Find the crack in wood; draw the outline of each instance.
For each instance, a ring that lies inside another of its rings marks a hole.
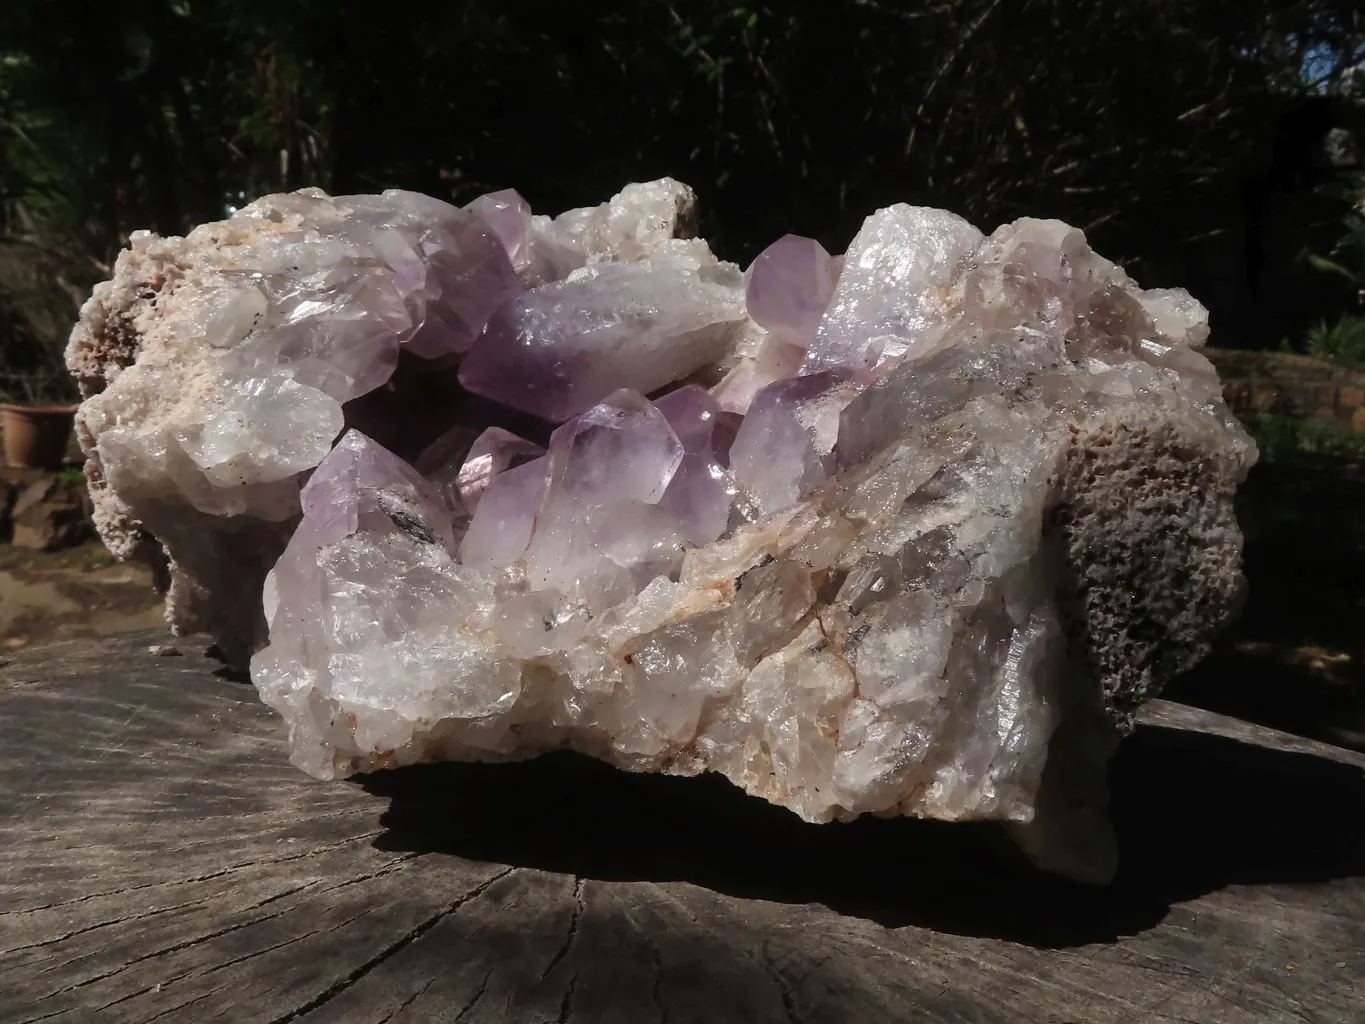
[[[46,998],[108,979],[142,962],[198,945],[224,935],[286,914],[291,908],[286,909],[227,926],[223,928],[135,958],[115,970],[89,978],[48,994]],[[405,863],[419,857],[417,853],[406,853],[388,862],[381,868],[320,889],[320,893],[330,893],[349,886],[393,873]],[[247,913],[319,885],[321,879],[314,879],[301,885],[270,896],[237,912]],[[71,960],[46,968],[38,973],[47,973],[67,967]],[[179,908],[162,908],[166,910]]]
[[[193,947],[238,930],[279,917],[289,912],[291,908],[284,908],[275,912],[226,926],[208,933],[132,958],[122,965],[110,971],[96,975],[52,992],[42,998],[49,998],[107,980],[141,963],[169,954]],[[275,895],[246,908],[244,912],[250,912],[277,900],[307,889],[318,883],[316,879],[305,884]]]
[[[72,1011],[70,1007],[55,1011],[39,1016],[26,1018],[18,1024],[40,1024],[40,1022],[50,1020]]]
[[[499,880],[513,873],[517,868],[507,867],[423,921],[369,959],[305,1003],[279,1016],[273,1018],[266,1024],[287,1024],[320,1007],[351,987],[392,956],[414,943],[448,916],[456,912],[464,905],[480,896]]]
[[[0,917],[21,916],[70,907],[105,897],[120,896],[150,888],[169,888],[209,881],[254,867],[270,867],[334,851],[356,842],[374,838],[384,833],[386,829],[378,829],[283,857],[244,861],[211,872],[183,879],[145,883],[92,893],[78,897],[20,910],[0,911]]]
[[[803,1024],[803,1019],[796,1009],[796,1002],[794,993],[790,984],[778,968],[771,954],[771,941],[765,938],[760,946],[762,962],[767,972],[774,981],[778,988],[784,1012],[788,1020],[796,1024]]]
[[[278,917],[289,912],[290,907],[280,911],[233,924],[220,929],[135,958],[115,970],[91,977],[50,993],[45,998],[106,980],[142,962],[198,945],[234,931]],[[328,893],[392,873],[420,855],[408,852],[387,863],[380,869],[319,889],[323,893]],[[301,885],[270,896],[237,912],[249,913],[262,907],[317,886],[321,880],[314,879]],[[44,968],[37,973],[43,974],[68,967],[72,960]],[[184,908],[195,904],[183,904],[142,915],[148,917],[160,913]],[[121,924],[138,917],[109,922],[91,928]],[[222,894],[213,894],[195,903],[210,902]],[[45,940],[50,943],[58,940]]]
[[[322,891],[330,893],[357,884],[394,873],[401,869],[404,865],[421,857],[419,852],[407,852],[387,862],[377,869],[368,873],[352,877],[333,885],[325,887]]]
[[[230,959],[205,970],[191,969],[172,976],[156,984],[119,998],[98,1008],[101,1011],[113,1006],[189,979],[203,978],[231,967],[330,930],[343,928],[371,912],[367,908],[337,924],[313,929],[258,950]],[[279,916],[288,910],[241,924],[242,928]],[[215,987],[209,994],[223,990]],[[225,929],[221,934],[237,929]]]
[[[573,891],[574,906],[572,912],[568,930],[564,941],[551,959],[541,975],[541,980],[545,981],[568,953],[576,937],[581,916],[584,910],[584,879],[575,875]]]
[[[668,1013],[661,997],[662,973],[663,969],[662,956],[657,946],[652,944],[649,946],[655,974],[651,990],[651,999],[659,1013],[659,1024],[668,1024]]]
[[[149,1024],[168,1015],[177,1013],[187,1007],[210,998],[223,990],[220,988],[216,988],[159,1012],[153,1016],[145,1019],[144,1024]]]
[[[465,1018],[465,1017],[483,997],[486,991],[494,969],[490,968],[484,977],[471,999],[459,1012],[454,1018],[452,1024],[456,1024]]]
[[[47,999],[111,979],[140,964],[211,941],[224,935],[260,924],[287,914],[296,908],[286,907],[273,913],[257,916],[134,958],[116,968],[48,993],[41,998]],[[161,986],[176,983],[188,977],[203,977],[317,933],[313,931],[218,965],[208,971],[187,971],[123,996],[98,1008],[102,1010],[156,990]],[[331,892],[392,873],[420,855],[406,852],[377,870],[322,888],[320,892]],[[319,885],[321,879],[313,879],[303,884],[269,896],[238,912],[247,913]],[[40,974],[61,969],[65,964],[46,968]],[[348,919],[344,925],[363,916],[363,912]]]
[[[56,937],[7,949],[0,951],[7,955],[46,947],[62,943],[76,937],[100,930],[147,919],[162,914],[200,906],[217,898],[217,894],[211,894],[194,900],[91,925],[80,928]],[[41,973],[67,966],[64,963],[53,968],[46,968]]]
[[[388,1024],[429,990],[437,978],[432,977],[415,992],[407,997],[391,1012],[383,1017],[377,1024]]]
[[[571,975],[564,995],[561,1001],[557,1018],[553,1024],[567,1024],[572,1014],[572,1003],[577,981],[577,973]]]
[[[189,970],[173,977],[163,984],[169,984],[192,978],[202,978],[290,945],[326,931],[337,930],[359,919],[369,912],[368,908],[334,925],[329,925],[325,928],[316,928],[255,951],[230,959],[205,970]]]

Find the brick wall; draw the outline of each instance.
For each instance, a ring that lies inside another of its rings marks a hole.
[[[1250,352],[1208,348],[1205,353],[1215,365],[1223,382],[1225,399],[1233,411],[1240,416],[1266,412],[1304,419],[1311,418],[1333,423],[1344,428],[1365,432],[1365,372],[1347,369],[1328,362],[1308,357],[1274,352]]]

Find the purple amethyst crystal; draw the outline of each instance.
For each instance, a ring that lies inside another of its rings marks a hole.
[[[765,513],[772,513],[792,505],[822,485],[834,470],[834,451],[842,411],[865,386],[844,370],[831,370],[772,383],[757,393],[730,449],[730,467],[737,482]]]
[[[431,238],[422,242],[423,252],[429,259],[429,286],[438,289],[443,301],[431,305],[426,319],[406,345],[407,350],[418,356],[432,359],[465,352],[472,346],[494,312],[508,299],[522,290],[522,284],[499,238],[476,216],[459,210],[460,216],[450,218],[440,231],[433,229]]]
[[[681,380],[723,356],[744,313],[739,289],[715,282],[686,264],[667,262],[598,263],[561,282],[538,287],[500,306],[461,366],[460,380],[471,391],[551,421],[561,422],[590,409],[614,391],[625,388],[647,393]]]
[[[728,470],[729,446],[733,439],[721,426],[723,414],[715,399],[699,386],[689,385],[664,395],[655,404],[683,445],[683,457],[661,500],[662,507],[674,517],[685,540],[691,545],[702,546],[718,538],[728,527],[737,489]]]
[[[470,428],[456,424],[423,449],[412,462],[413,466],[437,492],[454,514],[463,515],[469,511],[462,498],[458,484],[459,474],[478,435]]]
[[[532,239],[532,214],[529,206],[516,190],[509,189],[482,195],[463,208],[481,218],[500,240],[513,267],[519,270],[530,262]]]
[[[637,392],[622,390],[555,430],[547,456],[550,464],[548,488],[526,556],[526,570],[534,589],[558,590],[571,598],[595,606],[633,585],[635,569],[671,557],[677,545],[669,515],[658,507],[684,458],[683,446],[661,411]]]
[[[476,508],[481,497],[496,476],[545,455],[545,449],[510,432],[498,427],[490,427],[475,440],[459,469],[454,482],[463,507],[472,510]]]
[[[556,430],[552,436],[549,453],[553,468],[554,491],[571,500],[593,505],[622,500],[633,500],[651,504],[659,502],[683,456],[682,444],[661,410],[637,392],[621,389]]]
[[[434,487],[416,469],[353,429],[344,435],[301,490],[300,497],[304,521],[313,524],[321,534],[346,536],[356,531],[365,517],[388,522],[397,529],[409,528],[430,536],[431,541],[453,551],[455,545],[449,522],[449,510]]]
[[[819,243],[812,239],[790,234],[784,236],[760,253],[747,272],[746,304],[750,315],[757,323],[771,331],[783,331],[791,342],[805,346],[813,336],[834,291],[837,276],[834,261]]]
[[[293,634],[296,648],[290,656],[303,657],[311,646],[319,642],[320,621],[301,618],[299,611],[323,600],[323,576],[317,564],[318,552],[363,530],[373,534],[401,533],[419,537],[452,553],[455,548],[448,509],[425,479],[411,467],[355,430],[348,431],[315,471],[300,493],[303,516],[269,578],[264,597],[266,618],[280,638]]]
[[[350,196],[337,200],[358,223],[368,227],[368,244],[392,272],[392,283],[408,312],[412,326],[400,335],[403,349],[419,357],[433,359],[466,351],[498,305],[523,288],[501,239],[481,216],[419,193],[390,190],[379,196]],[[347,286],[347,270],[341,267],[333,271],[333,286]],[[367,283],[370,279],[362,274],[349,274],[349,284]]]
[[[1112,866],[1101,810],[1104,763],[1137,706],[1206,649],[1211,629],[1236,607],[1240,542],[1230,500],[1255,451],[1227,410],[1201,346],[1208,334],[1205,310],[1182,290],[1144,290],[1059,221],[1018,220],[987,236],[950,212],[898,205],[872,213],[841,258],[794,234],[777,239],[743,274],[692,234],[696,195],[678,181],[632,184],[601,206],[536,216],[513,190],[482,195],[463,210],[411,192],[334,199],[315,190],[267,198],[182,240],[139,235],[83,313],[67,357],[87,396],[78,418],[100,530],[122,555],[160,540],[171,578],[169,616],[182,631],[211,626],[234,653],[247,652],[261,697],[288,719],[294,761],[320,778],[440,758],[506,760],[569,747],[633,770],[721,774],[817,823],[868,814],[1004,821],[1035,860],[1084,878],[1101,879]]]
[[[549,477],[549,459],[542,457],[496,474],[486,483],[473,517],[461,543],[460,556],[464,564],[487,570],[510,568],[522,558],[529,542],[543,501]]]

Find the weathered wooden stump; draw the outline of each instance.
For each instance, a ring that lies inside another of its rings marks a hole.
[[[819,1022],[1365,1022],[1365,757],[1171,704],[1156,703],[1115,764],[1115,811],[1125,860],[1117,884],[1089,890],[1029,871],[984,829],[899,820],[811,827],[718,781],[631,776],[567,754],[516,765],[448,765],[409,769],[350,783],[316,784],[285,763],[280,724],[243,681],[227,677],[196,642],[180,643],[181,658],[149,654],[161,634],[140,633],[25,652],[0,669],[0,1020],[306,1022]]]

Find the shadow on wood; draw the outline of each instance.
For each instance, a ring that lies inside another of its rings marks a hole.
[[[1358,1024],[1365,999],[1365,899],[1360,755],[1159,701],[1119,757],[1116,804],[1126,862],[1113,889],[1087,890],[1027,870],[988,829],[887,820],[807,827],[787,812],[743,796],[722,780],[631,776],[568,754],[516,765],[452,765],[400,771],[347,784],[318,784],[287,764],[282,726],[249,687],[222,677],[198,640],[178,643],[184,657],[156,657],[165,636],[156,631],[18,652],[0,670],[0,1015],[3,1024],[171,1024],[215,1017],[239,1024],[606,1024],[842,1024],[856,1022],[1035,1024],[1178,1024]]]
[[[574,754],[557,754],[524,763],[424,765],[363,777],[362,786],[391,800],[376,846],[387,851],[443,853],[608,881],[689,882],[728,896],[793,904],[815,903],[892,928],[910,925],[1050,947],[1085,944],[1135,933],[1160,921],[1171,905],[1237,883],[1296,883],[1365,876],[1365,774],[1358,768],[1302,754],[1266,749],[1219,736],[1145,725],[1122,749],[1114,773],[1114,812],[1123,861],[1115,884],[1099,890],[1043,874],[1021,861],[993,824],[958,825],[905,819],[863,819],[847,824],[811,825],[764,801],[746,796],[718,775],[692,779],[628,774]]]

